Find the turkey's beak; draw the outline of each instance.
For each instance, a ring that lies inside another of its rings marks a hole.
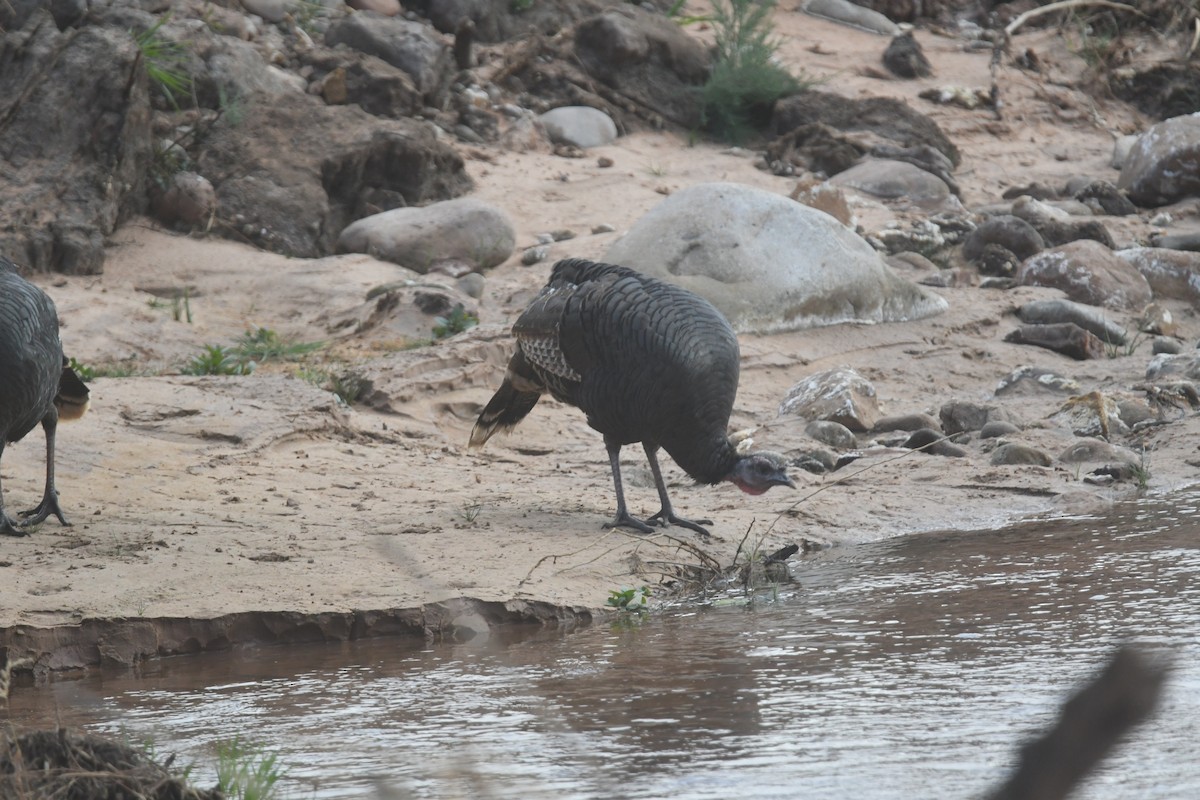
[[[784,472],[780,471],[777,475],[772,478],[771,485],[787,486],[796,490],[796,486],[792,479]]]

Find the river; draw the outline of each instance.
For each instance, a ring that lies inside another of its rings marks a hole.
[[[1077,796],[1090,800],[1200,797],[1200,493],[1119,505],[1110,516],[1031,523],[995,532],[930,534],[826,551],[794,565],[798,583],[750,605],[664,610],[570,632],[511,630],[461,644],[381,640],[298,647],[268,647],[152,662],[135,671],[100,671],[86,678],[15,688],[9,713],[18,724],[65,723],[151,741],[158,754],[176,753],[201,786],[213,783],[213,742],[238,736],[278,753],[286,797],[731,798],[968,798],[981,796],[1008,774],[1020,743],[1052,722],[1062,701],[1099,670],[1120,643],[1137,642],[1171,660],[1173,667],[1157,714],[1132,735]]]

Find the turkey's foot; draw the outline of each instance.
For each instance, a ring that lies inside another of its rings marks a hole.
[[[22,519],[21,526],[30,526],[39,524],[47,519],[50,514],[54,515],[63,526],[71,526],[60,509],[57,499],[57,493],[48,493],[43,498],[41,503],[33,509],[19,512]]]
[[[710,533],[703,525],[713,525],[712,520],[702,520],[694,521],[679,517],[670,509],[663,509],[647,519],[647,522],[653,522],[657,521],[664,526],[668,524],[675,525],[693,530],[705,537],[711,537]]]
[[[605,529],[620,527],[627,527],[642,533],[654,533],[656,529],[645,522],[632,516],[626,511],[619,511],[613,521],[603,524]]]
[[[10,518],[6,512],[0,509],[0,535],[4,535],[20,537],[28,535],[29,531],[23,529],[20,525]]]

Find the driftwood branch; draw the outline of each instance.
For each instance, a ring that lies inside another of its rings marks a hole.
[[[1011,36],[1014,32],[1031,19],[1061,10],[1090,6],[1097,6],[1135,13],[1142,17],[1146,16],[1135,7],[1110,0],[1060,0],[1024,12],[1010,22],[1004,29],[1005,36]]]

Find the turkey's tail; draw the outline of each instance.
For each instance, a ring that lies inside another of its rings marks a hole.
[[[58,419],[67,421],[77,419],[83,416],[89,405],[89,389],[77,373],[69,364],[69,360],[64,355],[63,362],[63,371],[60,379],[59,388],[54,399],[54,404],[58,411]]]
[[[522,351],[518,348],[510,362],[503,383],[480,414],[472,430],[469,442],[470,447],[481,447],[496,431],[510,429],[519,423],[535,406],[545,388],[524,358]]]

